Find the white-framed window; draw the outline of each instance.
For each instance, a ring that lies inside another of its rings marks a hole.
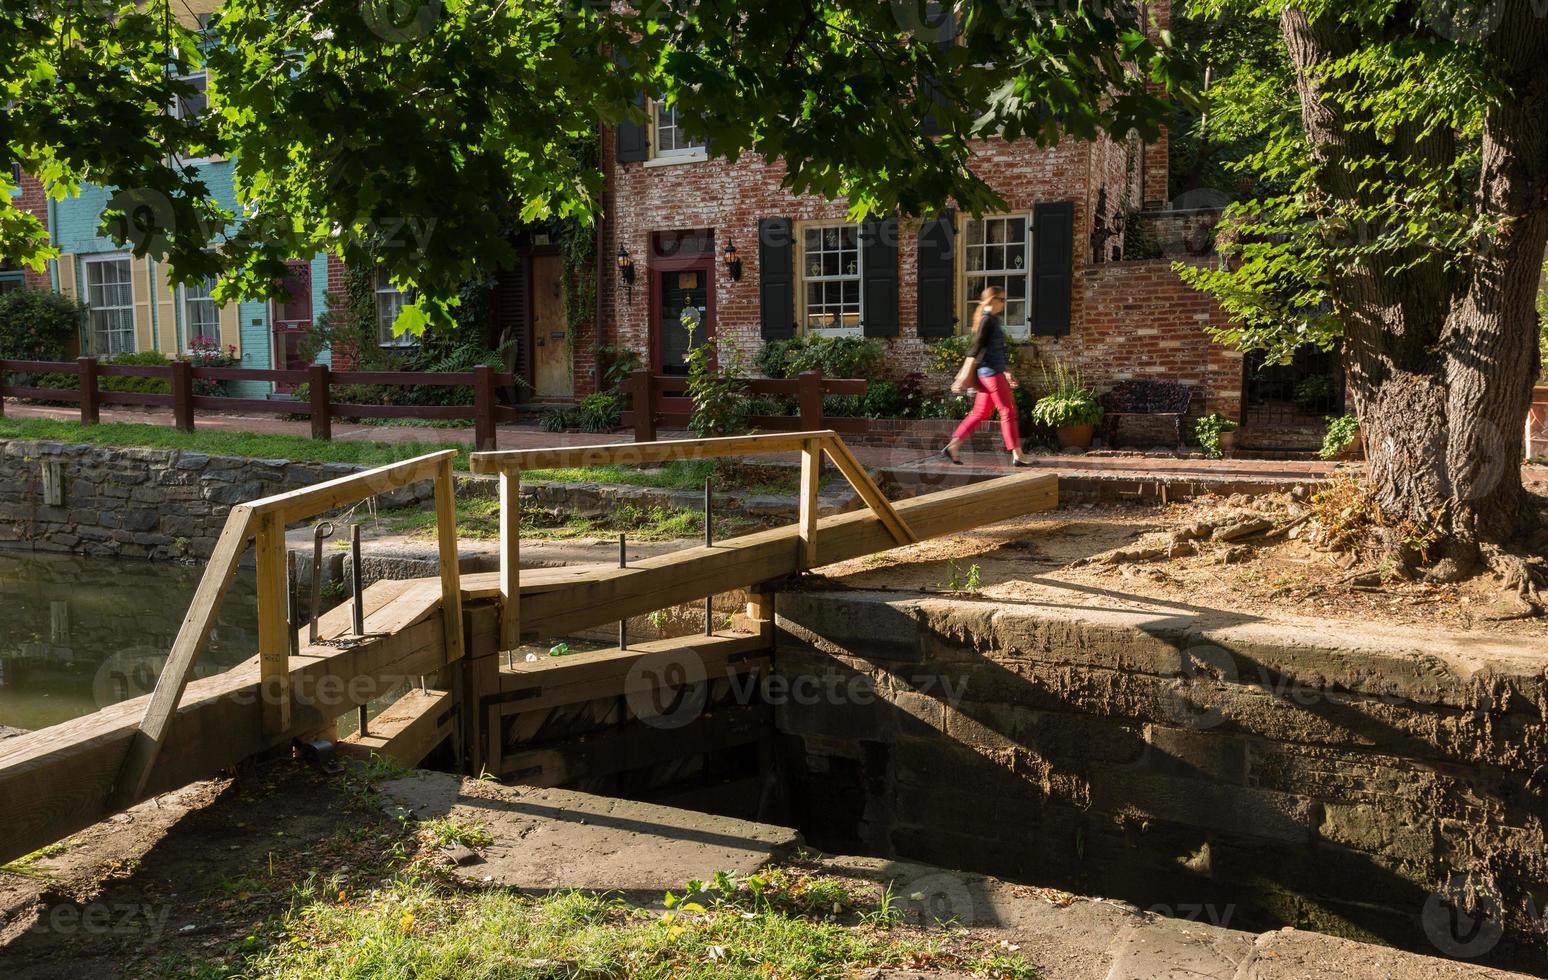
[[[8,165],[9,182],[13,185],[12,196],[18,196],[21,192],[22,166],[19,161],[13,161]]]
[[[861,282],[862,264],[858,223],[814,224],[801,226],[799,264],[801,308],[801,322],[805,330],[829,333],[860,333],[863,310]]]
[[[20,270],[0,269],[0,295],[23,289],[25,285],[24,273]]]
[[[208,110],[208,74],[202,71],[187,75],[177,76],[178,80],[192,85],[195,90],[192,94],[176,96],[170,109],[172,115],[177,118],[196,118],[205,114]]]
[[[200,283],[187,285],[180,287],[185,348],[190,347],[195,338],[202,337],[219,342],[219,309],[211,294],[215,286],[215,279],[209,278]]]
[[[399,335],[394,333],[393,325],[405,302],[405,297],[393,282],[385,269],[378,269],[376,273],[375,299],[379,334],[379,342],[381,346],[412,346],[415,342],[413,337],[408,334]]]
[[[84,263],[85,300],[89,309],[88,320],[94,352],[100,356],[134,352],[135,347],[134,310],[131,260],[127,254],[87,258]]]
[[[681,126],[677,108],[660,101],[653,101],[651,113],[651,155],[653,159],[677,161],[703,159],[706,155],[706,143],[702,140],[690,139]]]
[[[1028,336],[1028,316],[1030,249],[1030,219],[1024,214],[967,218],[961,234],[964,296],[964,313],[961,320],[964,332],[972,330],[972,317],[982,290],[989,286],[999,286],[1005,290],[1006,304],[1002,319],[1008,333],[1015,336]]]

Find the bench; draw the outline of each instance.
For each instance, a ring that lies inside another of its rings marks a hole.
[[[1104,442],[1109,449],[1114,447],[1121,420],[1127,416],[1173,416],[1178,446],[1183,446],[1183,424],[1192,399],[1188,387],[1176,382],[1160,380],[1135,379],[1120,382],[1109,392],[1101,398],[1104,410]]]

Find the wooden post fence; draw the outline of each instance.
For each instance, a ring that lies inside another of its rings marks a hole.
[[[98,361],[93,357],[82,357],[78,359],[79,374],[80,414],[82,424],[90,425],[97,424],[100,420],[100,391],[98,385]]]
[[[171,363],[170,387],[173,400],[174,424],[179,431],[192,433],[195,429],[193,398],[193,384],[192,365],[186,361],[178,360]]]
[[[308,392],[310,407],[311,436],[315,439],[325,441],[332,441],[331,423],[330,368],[327,364],[314,364],[308,368]]]
[[[497,442],[495,408],[495,372],[491,366],[480,364],[473,369],[474,379],[473,387],[475,411],[474,415],[476,450],[481,451],[493,451],[497,449]]]
[[[640,369],[630,373],[626,388],[632,394],[632,409],[634,421],[635,442],[652,442],[656,440],[656,433],[654,407],[654,393],[652,389],[652,375],[649,369]]]

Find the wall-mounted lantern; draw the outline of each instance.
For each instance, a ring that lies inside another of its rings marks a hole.
[[[742,276],[743,266],[733,241],[728,240],[723,252],[722,257],[725,268],[733,281],[739,281]]]
[[[632,303],[632,287],[635,280],[635,269],[631,255],[624,245],[620,244],[616,258],[616,262],[621,280],[625,285],[628,301]]]

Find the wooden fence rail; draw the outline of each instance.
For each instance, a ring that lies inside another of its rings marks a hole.
[[[482,364],[467,372],[390,372],[336,371],[320,363],[303,370],[197,367],[183,360],[164,365],[118,365],[102,363],[90,356],[71,362],[0,360],[0,416],[5,396],[78,403],[82,424],[98,424],[102,405],[171,407],[177,429],[194,432],[196,411],[309,416],[313,438],[331,441],[334,418],[401,418],[474,421],[476,448],[485,451],[497,449],[496,423],[517,421],[518,414],[512,406],[497,404],[496,389],[515,384],[514,376]],[[332,387],[344,385],[472,387],[473,405],[377,405],[333,402]],[[308,386],[308,400],[273,400],[196,394],[196,382],[244,381]],[[136,377],[166,380],[168,393],[104,391],[102,378]],[[8,374],[64,374],[77,379],[74,389],[9,384]]]
[[[786,416],[755,415],[747,419],[752,428],[765,431],[808,431],[827,430],[852,433],[868,431],[868,420],[864,418],[824,417],[823,398],[829,395],[864,396],[869,383],[862,379],[826,379],[819,369],[800,373],[795,379],[748,379],[745,383],[750,395],[797,397],[798,414]],[[658,427],[687,428],[694,410],[692,402],[686,395],[688,378],[680,376],[657,376],[643,369],[631,373],[620,389],[632,397],[631,409],[623,413],[622,425],[633,428],[636,442],[655,441]]]

